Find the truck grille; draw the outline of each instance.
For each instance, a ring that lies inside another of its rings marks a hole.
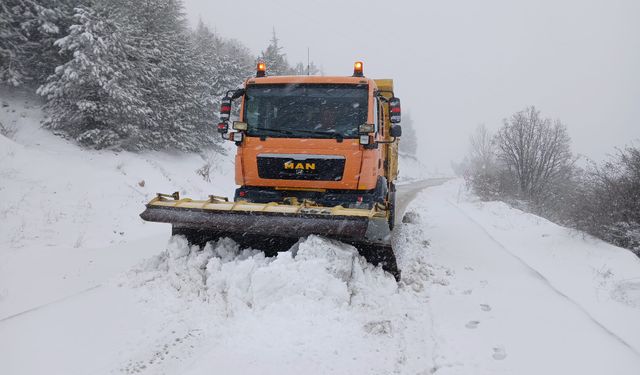
[[[286,154],[259,154],[257,158],[258,173],[260,178],[271,179],[304,180],[335,181],[340,181],[343,176],[345,161],[344,156],[326,155]]]

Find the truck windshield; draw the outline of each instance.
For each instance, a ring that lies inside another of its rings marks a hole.
[[[300,138],[356,138],[358,134],[358,126],[365,123],[367,119],[368,97],[368,85],[330,84],[280,84],[268,85],[249,85],[245,95],[244,120],[248,125],[248,136],[258,136]]]

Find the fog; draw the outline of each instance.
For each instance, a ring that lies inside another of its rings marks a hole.
[[[505,117],[529,105],[535,105],[545,116],[560,119],[568,126],[575,152],[597,160],[640,137],[640,1],[555,1],[547,0],[516,4],[512,1],[443,1],[401,2],[381,1],[349,2],[332,0],[318,1],[253,1],[225,2],[205,0],[185,0],[189,18],[194,24],[201,19],[223,36],[240,40],[256,54],[267,46],[274,28],[291,64],[307,60],[307,47],[313,60],[328,75],[351,75],[354,60],[364,60],[365,75],[375,78],[394,78],[396,85],[396,95],[403,100],[403,111],[411,113],[419,138],[419,157],[432,168],[447,169],[451,160],[460,160],[466,151],[468,135],[482,122],[490,129],[497,129]]]

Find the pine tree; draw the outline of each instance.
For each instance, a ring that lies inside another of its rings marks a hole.
[[[69,28],[69,35],[55,42],[62,52],[74,56],[71,60],[55,69],[55,73],[48,79],[47,83],[39,88],[38,93],[46,97],[49,116],[44,126],[74,139],[84,145],[96,148],[101,148],[117,146],[121,140],[135,136],[138,123],[148,115],[149,111],[137,90],[131,58],[135,50],[127,44],[126,37],[119,26],[108,15],[89,8],[78,7],[74,18],[77,23]]]
[[[49,114],[46,126],[89,147],[100,148],[110,147],[130,150],[163,149],[198,150],[220,140],[215,129],[217,111],[220,99],[227,91],[235,88],[251,74],[253,58],[245,47],[238,42],[225,40],[216,36],[201,24],[194,32],[188,30],[180,0],[104,0],[90,6],[77,8],[67,35],[54,44],[61,56],[67,56],[68,60],[58,66],[38,92],[47,98]]]
[[[13,1],[3,2],[0,2],[0,82],[4,82],[16,86],[23,82],[24,69],[21,65],[18,56],[22,54],[23,45],[28,40],[19,26],[17,19],[19,15],[19,8],[16,9],[17,4]]]
[[[320,69],[315,65],[313,61],[311,61],[308,65],[301,62],[298,63],[293,70],[295,75],[316,75],[320,74]]]
[[[267,71],[266,70],[267,75],[277,76],[294,74],[286,58],[286,54],[282,53],[283,48],[279,44],[279,40],[276,35],[275,29],[273,29],[272,38],[268,46],[261,54],[257,61],[265,62]]]
[[[242,84],[244,80],[253,75],[255,75],[255,66],[253,63],[253,58],[249,49],[236,40],[224,40],[219,51],[222,59],[221,75],[225,77],[225,81],[220,83],[222,86],[228,89],[236,88]]]
[[[202,60],[201,64],[206,72],[206,79],[213,95],[218,99],[223,96],[227,91],[236,87],[246,79],[250,73],[251,65],[247,58],[248,54],[244,52],[231,42],[224,40],[210,31],[201,21],[193,34],[194,41],[199,54]]]
[[[197,53],[190,37],[182,7],[182,2],[178,0],[145,0],[141,2],[125,0],[109,0],[112,8],[116,9],[119,18],[126,22],[128,37],[132,42],[137,52],[134,69],[137,77],[137,85],[150,112],[143,122],[139,124],[139,136],[128,139],[123,145],[128,149],[152,149],[175,148],[185,150],[196,150],[212,141],[214,132],[211,123],[208,127],[203,126],[197,121],[200,117],[197,113],[207,100],[201,96],[201,79],[197,67]]]
[[[55,40],[65,35],[67,28],[72,23],[73,7],[80,0],[3,0],[0,4],[0,82],[4,82],[14,86],[32,82],[38,84],[44,82],[47,76],[53,73],[54,68],[65,61],[65,56],[59,54],[57,49],[54,45]]]

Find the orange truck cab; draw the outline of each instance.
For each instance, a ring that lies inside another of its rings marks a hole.
[[[361,62],[356,62],[353,76],[344,77],[312,76],[265,76],[265,65],[259,62],[256,77],[246,80],[242,89],[230,91],[222,101],[218,129],[225,139],[236,142],[235,179],[238,186],[234,200],[261,203],[299,203],[304,201],[327,207],[342,206],[346,208],[371,208],[375,205],[389,211],[389,225],[393,227],[395,204],[395,182],[398,172],[398,138],[401,134],[400,122],[400,100],[394,96],[392,79],[376,80],[364,77]],[[229,122],[233,105],[239,105],[239,121],[234,121],[230,129]]]

